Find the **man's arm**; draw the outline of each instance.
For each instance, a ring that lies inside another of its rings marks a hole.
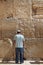
[[[16,41],[14,39],[13,43],[13,46],[15,46]]]
[[[23,35],[23,47],[25,47],[25,39]]]
[[[13,45],[15,46],[16,40],[16,36],[15,34],[13,41]]]
[[[23,42],[23,48],[24,46],[24,40]]]

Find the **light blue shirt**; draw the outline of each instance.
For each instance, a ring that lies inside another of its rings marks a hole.
[[[14,36],[14,40],[16,41],[16,47],[19,48],[23,48],[23,41],[25,41],[25,39],[23,35],[21,34],[17,34]]]

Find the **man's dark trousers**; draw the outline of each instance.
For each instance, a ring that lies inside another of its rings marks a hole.
[[[23,63],[24,62],[23,58],[24,52],[24,48],[16,48],[16,63],[18,63],[19,62],[19,58],[20,59],[20,63]]]

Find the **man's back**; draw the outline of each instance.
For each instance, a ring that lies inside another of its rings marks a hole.
[[[25,41],[24,36],[21,34],[16,34],[14,38],[14,39],[16,42],[16,47],[21,48],[23,47],[23,41]]]

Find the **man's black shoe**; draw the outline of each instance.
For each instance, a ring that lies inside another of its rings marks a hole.
[[[17,62],[15,62],[15,64],[20,64]]]

